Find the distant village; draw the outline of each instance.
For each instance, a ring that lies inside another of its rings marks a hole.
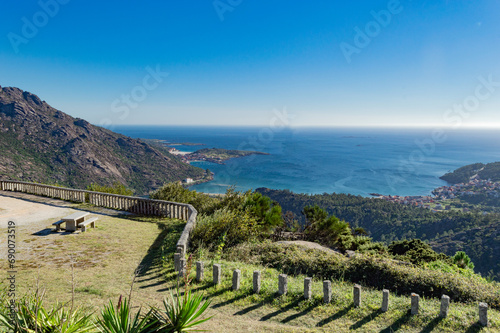
[[[461,183],[449,186],[444,186],[437,188],[432,192],[433,196],[410,196],[380,195],[378,198],[397,203],[430,209],[434,211],[450,210],[452,208],[450,204],[443,204],[443,201],[448,200],[452,200],[465,195],[472,196],[481,194],[496,198],[500,198],[500,182],[496,182],[489,180],[482,180],[478,178],[474,178],[467,183]],[[467,208],[463,208],[464,213],[470,210]]]
[[[208,162],[219,164],[224,164],[224,160],[217,158],[207,157],[206,155],[194,152],[184,152],[180,151],[175,148],[169,148],[169,152],[172,154],[179,156],[182,162],[189,164],[194,161],[197,162],[203,161]]]

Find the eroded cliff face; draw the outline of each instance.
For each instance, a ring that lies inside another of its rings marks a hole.
[[[174,155],[142,142],[91,124],[83,119],[74,118],[52,107],[35,95],[12,87],[0,87],[0,178],[49,183],[56,183],[77,188],[84,188],[91,183],[108,184],[119,182],[136,190],[139,195],[168,182],[188,178],[199,178],[204,174],[204,170],[181,163]]]

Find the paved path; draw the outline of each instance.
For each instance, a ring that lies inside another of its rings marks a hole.
[[[43,221],[46,221],[50,219],[59,219],[72,211],[73,204],[58,200],[47,198],[42,198],[30,195],[0,191],[0,227],[5,229],[8,221],[14,221],[19,226],[38,224]]]

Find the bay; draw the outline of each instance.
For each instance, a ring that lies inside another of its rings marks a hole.
[[[229,186],[234,186],[238,191],[266,187],[274,189],[288,189],[297,193],[345,193],[367,196],[371,193],[398,195],[429,195],[434,188],[447,184],[438,178],[447,172],[471,163],[500,161],[500,131],[463,129],[457,130],[435,128],[431,129],[331,128],[289,128],[255,127],[203,127],[181,126],[118,126],[115,131],[135,138],[160,139],[175,143],[200,143],[204,146],[175,146],[182,151],[193,151],[203,148],[218,148],[252,150],[269,153],[271,155],[254,155],[230,160],[224,165],[205,162],[192,162],[193,165],[216,172],[213,181],[192,186],[195,190],[210,193],[224,193]]]

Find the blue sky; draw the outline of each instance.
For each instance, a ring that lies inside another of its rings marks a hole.
[[[236,0],[196,1],[118,1],[42,0],[38,1],[12,1],[0,14],[0,85],[18,87],[36,94],[53,106],[73,116],[83,118],[95,124],[216,125],[268,125],[277,110],[291,115],[290,124],[294,126],[447,126],[460,127],[481,126],[500,127],[500,0],[458,1],[288,1]]]

